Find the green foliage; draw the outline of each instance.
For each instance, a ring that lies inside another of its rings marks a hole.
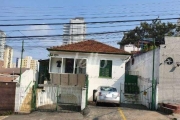
[[[13,111],[7,111],[0,113],[0,116],[4,116],[13,114]]]
[[[121,45],[130,44],[128,43],[134,44],[138,43],[136,42],[143,39],[144,38],[155,38],[156,40],[161,39],[163,39],[165,35],[166,36],[172,36],[176,34],[176,33],[180,31],[180,28],[176,26],[176,24],[171,23],[167,22],[169,23],[163,23],[159,20],[154,20],[156,21],[152,21],[152,23],[145,22],[141,22],[140,26],[135,27],[134,29],[128,32],[124,33],[124,36],[119,44]]]

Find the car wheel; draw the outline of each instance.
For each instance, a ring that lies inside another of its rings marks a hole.
[[[120,106],[119,102],[117,105],[116,103],[116,107],[119,107]]]

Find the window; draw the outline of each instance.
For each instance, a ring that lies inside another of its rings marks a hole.
[[[116,92],[117,92],[117,89],[112,87],[101,87],[101,91]]]
[[[101,60],[100,62],[100,66],[99,77],[112,77],[112,61],[110,60]]]
[[[65,64],[65,73],[73,73],[74,61],[74,59],[68,59],[67,57]]]

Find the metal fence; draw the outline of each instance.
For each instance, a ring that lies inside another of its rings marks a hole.
[[[143,84],[137,85],[121,84],[120,87],[121,91],[120,89],[120,97],[121,95],[120,100],[121,98],[120,102],[123,103],[127,103],[140,104],[144,105],[150,109],[151,107],[151,101],[152,89],[151,84],[141,85]]]
[[[86,76],[85,84],[84,87],[79,86],[75,86],[65,85],[67,86],[59,85],[48,84],[46,85],[42,85],[41,88],[36,89],[36,98],[34,101],[36,105],[36,110],[43,111],[51,111],[68,112],[78,112],[84,109],[87,105],[88,84],[88,77]]]

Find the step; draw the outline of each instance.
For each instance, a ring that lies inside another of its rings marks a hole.
[[[167,107],[161,106],[160,109],[160,111],[167,114],[171,114],[174,113],[175,109],[172,109]]]
[[[177,105],[167,104],[163,104],[163,106],[168,108],[175,109],[180,109],[180,107]]]

